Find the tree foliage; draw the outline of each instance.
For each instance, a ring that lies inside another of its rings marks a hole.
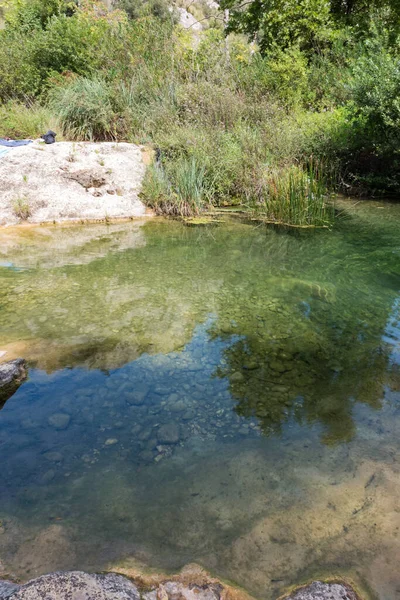
[[[222,7],[230,10],[230,20],[227,30],[244,33],[258,42],[262,52],[266,53],[277,47],[284,49],[297,44],[303,51],[312,52],[318,50],[335,40],[343,28],[349,28],[349,36],[353,39],[361,39],[369,34],[372,26],[389,31],[394,40],[400,31],[400,0],[325,0],[222,0]]]

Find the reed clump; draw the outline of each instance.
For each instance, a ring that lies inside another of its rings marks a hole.
[[[272,169],[266,180],[264,200],[258,204],[254,212],[259,217],[272,222],[302,226],[331,226],[334,219],[334,208],[333,195],[329,191],[327,183],[328,178],[324,173],[323,165],[312,163],[304,167],[294,165],[284,168]]]

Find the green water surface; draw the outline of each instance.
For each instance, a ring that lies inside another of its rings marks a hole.
[[[386,600],[400,597],[400,476],[400,204],[364,203],[347,208],[332,231],[286,232],[229,220],[216,227],[189,228],[178,222],[159,221],[72,227],[45,227],[0,232],[0,350],[8,357],[23,356],[28,360],[29,378],[0,410],[0,572],[25,579],[55,569],[107,569],[134,559],[158,569],[175,570],[196,561],[217,575],[235,582],[259,598],[273,599],[294,583],[325,575],[349,576],[371,595]]]

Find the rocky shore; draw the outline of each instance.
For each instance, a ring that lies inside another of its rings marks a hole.
[[[19,585],[9,581],[0,581],[0,600],[153,600],[243,600],[249,598],[245,592],[231,587],[211,578],[200,570],[193,576],[193,581],[188,580],[188,575],[183,573],[180,577],[150,585],[142,579],[132,580],[118,573],[96,574],[89,574],[81,571],[57,572],[42,576],[32,580],[25,584]],[[360,600],[355,592],[346,584],[341,582],[327,583],[317,581],[292,592],[279,600]]]

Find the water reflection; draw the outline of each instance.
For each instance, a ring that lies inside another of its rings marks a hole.
[[[173,222],[83,229],[47,229],[23,233],[20,245],[9,236],[1,259],[17,268],[0,267],[0,303],[1,349],[23,355],[31,361],[30,378],[6,403],[0,415],[0,505],[6,528],[0,539],[0,559],[21,577],[58,568],[102,568],[125,555],[141,553],[150,564],[175,568],[193,560],[237,581],[262,598],[273,598],[307,571],[351,566],[378,579],[370,584],[382,590],[382,566],[373,566],[367,544],[390,565],[398,544],[391,528],[400,494],[393,464],[400,451],[397,410],[399,383],[399,263],[394,248],[400,216],[393,207],[393,219],[365,218],[364,213],[340,224],[334,232],[290,236],[236,222],[200,232]],[[389,597],[399,584],[394,568],[390,573]]]

